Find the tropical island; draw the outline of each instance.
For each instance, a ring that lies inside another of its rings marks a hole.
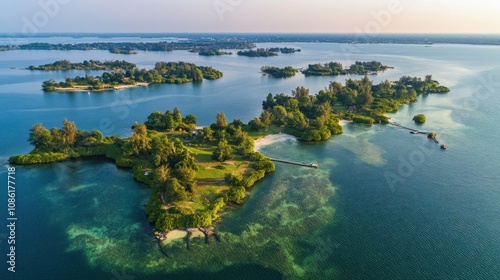
[[[268,173],[274,171],[275,165],[260,153],[254,152],[253,139],[243,129],[243,124],[238,119],[228,124],[223,113],[219,113],[215,123],[193,135],[196,125],[196,117],[191,115],[183,117],[178,109],[166,113],[156,112],[150,115],[144,124],[134,124],[133,133],[130,138],[124,139],[116,136],[104,137],[101,132],[94,130],[90,132],[78,130],[75,124],[65,119],[61,129],[54,128],[48,131],[42,124],[37,124],[30,129],[29,142],[36,148],[27,155],[14,156],[9,159],[12,164],[36,164],[67,160],[72,158],[103,157],[111,159],[120,167],[132,169],[135,179],[150,186],[152,190],[150,199],[145,210],[149,220],[161,231],[167,231],[176,228],[209,226],[218,217],[217,212],[228,203],[239,203],[247,196],[247,190]]]
[[[197,120],[194,115],[183,116],[178,108],[164,112],[153,112],[143,124],[134,123],[132,137],[122,138],[115,136],[104,137],[100,131],[78,131],[75,124],[65,119],[61,129],[55,128],[49,130],[39,123],[31,127],[28,141],[36,148],[28,154],[9,157],[10,163],[23,165],[40,164],[78,158],[101,157],[113,160],[117,166],[132,169],[135,180],[149,185],[152,191],[145,209],[149,221],[155,224],[157,230],[163,232],[178,228],[193,228],[210,226],[218,217],[219,211],[228,204],[241,203],[253,185],[275,169],[274,163],[268,158],[254,150],[254,139],[272,134],[283,133],[293,135],[303,141],[324,141],[344,131],[338,122],[342,119],[368,124],[388,122],[388,118],[382,114],[397,110],[401,105],[415,101],[418,94],[449,92],[429,75],[423,79],[404,76],[395,82],[384,81],[374,86],[367,76],[359,80],[347,79],[345,85],[332,81],[328,87],[314,95],[309,95],[309,90],[298,86],[290,95],[270,93],[262,103],[263,111],[246,125],[238,119],[228,123],[223,113],[217,114],[215,123],[205,127],[196,127]],[[436,137],[435,133],[429,133],[428,137]]]
[[[331,62],[323,64],[309,64],[307,69],[303,70],[302,73],[306,75],[319,76],[333,76],[354,74],[363,75],[372,74],[394,68],[381,64],[383,63],[375,61],[365,62],[361,62],[357,61],[352,65],[348,68],[346,70],[341,63],[335,62]]]
[[[42,85],[42,89],[47,92],[56,91],[95,91],[112,90],[130,87],[141,86],[146,86],[150,84],[160,84],[164,83],[173,84],[178,84],[194,82],[201,82],[205,79],[212,80],[218,79],[222,77],[223,73],[211,67],[199,66],[191,63],[181,62],[157,62],[152,70],[134,68],[124,71],[120,69],[112,72],[106,72],[99,76],[86,75],[85,77],[76,76],[75,78],[67,78],[63,81],[59,83],[53,80],[44,81]]]
[[[195,48],[188,51],[192,53],[197,53],[202,56],[215,56],[228,55],[232,55],[232,52],[227,52],[219,50],[221,49],[209,48]]]
[[[61,60],[55,62],[51,64],[47,64],[38,66],[30,66],[27,68],[28,70],[51,71],[81,70],[131,70],[137,67],[136,64],[125,61],[111,60],[102,62],[98,60],[86,60],[81,63],[73,63],[67,60]]]
[[[288,48],[258,48],[254,50],[252,50],[238,51],[238,55],[242,56],[253,57],[266,57],[277,56],[279,52],[284,53],[293,53],[302,51],[300,49]]]
[[[296,73],[298,73],[298,70],[290,66],[285,66],[287,67],[282,68],[271,66],[264,66],[260,68],[262,72],[268,74],[273,77],[278,78],[285,78],[295,76]]]
[[[286,47],[282,48],[275,47],[268,50],[271,52],[279,52],[285,54],[299,52],[301,52],[301,49],[290,48]]]

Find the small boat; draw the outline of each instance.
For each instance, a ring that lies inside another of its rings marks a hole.
[[[439,148],[443,149],[447,149],[447,146],[444,144],[443,144],[439,146],[441,147]]]
[[[89,90],[87,93],[89,96],[91,94]]]

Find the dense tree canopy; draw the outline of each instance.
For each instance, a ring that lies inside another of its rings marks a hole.
[[[54,91],[60,88],[73,88],[76,86],[83,87],[92,90],[112,89],[116,86],[123,85],[133,85],[140,83],[160,84],[165,83],[174,84],[178,84],[194,82],[201,82],[205,79],[214,80],[222,77],[223,73],[211,67],[199,66],[191,63],[181,62],[156,62],[154,69],[149,70],[136,68],[130,68],[125,71],[121,70],[110,72],[105,72],[100,76],[87,75],[84,77],[77,76],[74,78],[67,78],[63,81],[58,83],[53,80],[44,81],[41,88],[45,91]],[[122,65],[127,62],[121,62]]]

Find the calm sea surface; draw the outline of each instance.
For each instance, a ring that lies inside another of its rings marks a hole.
[[[437,132],[439,140],[449,146],[445,152],[427,139],[387,125],[366,126],[345,124],[344,133],[324,143],[307,144],[290,140],[263,147],[261,151],[268,156],[303,162],[318,162],[321,168],[313,169],[277,164],[276,172],[255,185],[248,200],[242,206],[227,210],[215,227],[222,237],[222,243],[203,244],[202,239],[194,239],[189,251],[182,242],[174,242],[165,247],[171,259],[162,255],[152,237],[152,229],[145,217],[143,206],[149,196],[148,188],[134,181],[127,170],[118,169],[110,162],[88,160],[17,168],[16,274],[7,272],[7,243],[5,225],[0,232],[0,279],[366,279],[500,279],[500,105],[500,47],[456,45],[352,45],[317,43],[289,43],[284,44],[258,44],[259,47],[283,46],[300,48],[303,52],[268,58],[249,58],[235,56],[205,57],[183,51],[165,52],[142,52],[131,56],[111,54],[106,51],[32,51],[0,52],[0,160],[3,165],[0,177],[7,182],[6,161],[9,156],[31,151],[27,140],[29,128],[39,121],[47,127],[61,126],[63,117],[75,121],[79,129],[100,129],[107,135],[129,136],[133,121],[143,122],[150,112],[172,110],[175,105],[185,114],[195,114],[201,126],[213,123],[217,112],[224,112],[229,119],[248,121],[261,112],[261,103],[268,93],[290,93],[296,86],[305,86],[315,93],[334,80],[343,82],[347,77],[305,77],[301,74],[289,79],[272,79],[259,73],[262,65],[305,67],[309,64],[338,61],[346,65],[359,61],[376,60],[396,68],[371,77],[376,82],[399,79],[403,75],[424,77],[428,73],[452,90],[449,94],[420,96],[416,103],[404,106],[390,117],[411,127],[413,114],[423,113],[428,117],[421,130]],[[224,72],[223,79],[188,85],[162,85],[99,93],[43,93],[40,86],[43,80],[86,74],[99,75],[99,71],[40,72],[24,70],[26,66],[50,63],[61,59],[75,61],[121,59],[149,68],[157,61],[185,61],[218,69]],[[0,221],[7,223],[7,187],[0,190]],[[44,41],[68,43],[69,38],[49,38]]]

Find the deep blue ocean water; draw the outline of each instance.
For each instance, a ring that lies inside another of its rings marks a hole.
[[[0,159],[3,164],[0,178],[7,179],[5,162],[9,156],[27,152],[31,149],[27,141],[29,127],[40,121],[47,127],[60,126],[63,117],[75,121],[79,129],[100,129],[107,135],[129,136],[133,121],[144,121],[150,112],[170,110],[177,105],[183,114],[196,114],[201,125],[213,123],[217,112],[225,112],[228,119],[238,118],[246,122],[261,112],[261,103],[269,92],[289,94],[295,87],[304,85],[314,94],[333,80],[344,81],[347,77],[305,77],[301,74],[289,79],[272,79],[259,73],[262,65],[305,67],[310,63],[341,62],[345,65],[358,61],[377,60],[395,68],[371,77],[374,81],[395,80],[404,75],[423,77],[428,74],[451,89],[449,94],[420,96],[417,102],[403,107],[390,117],[404,125],[413,126],[412,117],[420,112],[427,116],[427,121],[420,129],[437,132],[439,140],[449,146],[445,152],[427,139],[388,125],[365,126],[345,124],[344,133],[324,143],[306,144],[290,140],[263,147],[262,152],[269,156],[321,164],[318,170],[278,164],[276,172],[257,184],[245,204],[226,212],[216,226],[224,242],[207,245],[194,243],[195,249],[187,250],[177,243],[170,248],[173,259],[163,258],[152,238],[152,229],[145,218],[143,205],[150,193],[146,187],[134,181],[127,170],[118,169],[111,163],[96,161],[75,161],[17,169],[17,273],[6,272],[7,241],[0,235],[1,279],[247,279],[500,279],[500,133],[498,124],[500,100],[500,47],[460,45],[411,45],[383,44],[359,45],[316,43],[269,43],[258,47],[284,46],[300,48],[303,52],[268,58],[251,58],[235,56],[205,57],[183,51],[165,52],[141,52],[133,56],[111,54],[106,51],[34,51],[0,52]],[[50,63],[64,58],[76,62],[92,59],[122,59],[136,63],[141,67],[153,67],[156,61],[185,61],[213,67],[224,72],[224,78],[195,85],[164,85],[100,93],[42,93],[40,85],[46,79],[62,80],[66,76],[85,75],[85,71],[57,72],[34,72],[22,69],[30,65]],[[7,187],[0,191],[0,220],[7,222]]]

